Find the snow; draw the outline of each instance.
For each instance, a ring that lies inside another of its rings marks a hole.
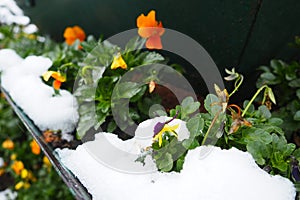
[[[17,193],[15,192],[13,192],[9,189],[7,189],[3,191],[0,191],[0,200],[12,200],[16,199],[17,195]]]
[[[32,34],[38,31],[38,29],[36,25],[34,24],[31,24],[27,25],[27,26],[23,28],[23,32],[28,34]]]
[[[1,0],[0,3],[0,21],[1,23],[10,25],[14,23],[16,24],[23,25],[27,25],[30,21],[29,17],[23,15],[23,11],[19,8],[14,0]]]
[[[63,164],[74,173],[92,195],[94,200],[117,200],[126,199],[137,200],[141,199],[146,200],[160,199],[173,200],[180,200],[184,199],[195,200],[203,199],[208,200],[263,200],[267,199],[278,200],[295,200],[295,189],[292,183],[287,179],[277,175],[273,177],[258,167],[250,154],[239,150],[235,148],[228,150],[221,150],[220,148],[211,146],[202,146],[188,152],[181,172],[162,173],[157,171],[155,164],[151,157],[147,155],[145,167],[139,162],[134,162],[141,150],[150,145],[152,140],[154,124],[163,118],[155,118],[146,121],[139,125],[134,138],[126,141],[121,141],[116,135],[109,133],[97,133],[94,141],[87,142],[77,147],[77,150],[63,149],[55,149]],[[186,128],[185,123],[179,120],[174,120],[172,125],[180,122],[180,127],[177,133],[182,139],[187,137]]]
[[[52,61],[48,58],[40,56],[29,56],[23,60],[14,50],[4,49],[0,51],[0,71],[2,71],[1,78],[1,84],[8,92],[17,105],[25,112],[42,131],[49,129],[52,130],[60,130],[64,133],[72,132],[75,129],[79,116],[77,111],[78,107],[75,97],[69,92],[65,90],[60,90],[60,95],[56,96],[53,96],[54,92],[53,88],[45,84],[42,80],[41,75],[51,67]],[[63,138],[70,140],[69,136],[63,134]]]
[[[16,192],[12,192],[10,189],[7,189],[3,191],[0,191],[0,200],[12,200],[16,199],[17,195],[17,194]]]
[[[0,168],[4,166],[4,160],[1,156],[0,159]]]

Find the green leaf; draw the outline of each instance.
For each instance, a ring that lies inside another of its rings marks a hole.
[[[82,105],[79,107],[79,111],[80,117],[79,122],[77,128],[77,132],[76,134],[78,139],[80,139],[85,135],[87,131],[91,128],[97,123],[96,118],[94,105],[93,103],[89,103],[89,104]]]
[[[282,69],[284,64],[286,63],[282,62],[284,61],[278,60],[273,59],[272,61],[271,59],[270,65],[273,69],[276,74],[281,74]]]
[[[262,66],[258,67],[258,69],[263,71],[266,72],[270,72],[270,68],[267,66]]]
[[[165,58],[161,55],[155,52],[152,52],[148,53],[142,62],[143,65],[155,63],[165,60],[163,59]]]
[[[276,78],[276,76],[270,72],[265,72],[260,75],[261,78],[266,80],[269,81],[274,81]]]
[[[250,128],[247,129],[243,131],[243,139],[246,143],[254,141],[259,141],[264,144],[268,144],[272,142],[272,137],[269,133],[264,130],[263,129],[250,127]]]
[[[126,44],[126,45],[124,53],[127,53],[133,51],[142,49],[144,45],[146,40],[138,36],[137,36],[133,38]]]
[[[261,105],[258,109],[259,112],[261,116],[267,119],[271,118],[271,116],[272,116],[270,111],[269,110],[265,105]]]
[[[114,122],[116,121],[112,121],[110,122],[109,123],[107,128],[107,132],[111,132],[112,134],[113,130],[114,132],[117,127],[116,123]]]
[[[116,93],[116,98],[125,98],[129,99],[136,95],[136,94],[142,90],[142,86],[141,88],[140,84],[133,82],[124,82],[120,83],[115,86]]]
[[[199,141],[198,143],[197,139],[193,138],[188,138],[190,139],[187,139],[182,142],[183,147],[190,150],[194,149],[199,146],[200,146]]]
[[[263,153],[265,149],[265,145],[262,142],[258,141],[252,141],[248,143],[246,147],[248,152],[251,154],[257,163],[257,164],[262,165],[266,164],[265,163],[265,159],[263,158],[262,151]]]
[[[205,101],[204,102],[204,106],[207,111],[212,115],[216,115],[217,113],[221,111],[222,107],[221,108],[219,99],[216,95],[212,94],[208,94],[206,97]]]
[[[278,169],[283,172],[286,172],[287,171],[289,166],[287,162],[286,163],[284,156],[280,153],[282,152],[274,152],[272,157],[271,158],[271,162],[273,167]]]
[[[300,110],[298,110],[294,115],[293,119],[297,121],[300,121]]]
[[[164,172],[167,172],[171,170],[173,166],[173,162],[172,155],[169,153],[167,153],[163,155],[160,159],[156,161],[158,166],[158,170],[159,169]]]
[[[130,102],[136,102],[142,98],[142,97],[145,93],[147,89],[147,87],[148,86],[144,85],[142,87],[141,85],[141,90],[135,95],[130,99]]]
[[[295,157],[298,161],[299,163],[300,161],[300,148],[296,149],[293,153],[293,157],[294,155]]]
[[[300,87],[300,78],[296,79],[295,79],[291,81],[290,81],[288,85],[293,88],[295,88]]]
[[[247,113],[253,113],[255,110],[255,108],[253,104],[252,103],[247,111]],[[245,100],[243,103],[243,108],[245,109],[250,101],[249,100]]]
[[[193,117],[187,121],[186,125],[191,135],[189,136],[192,137],[192,138],[197,136],[203,134],[202,132],[204,127],[204,120],[205,119],[201,118],[201,115],[197,115]]]
[[[187,97],[182,101],[181,106],[181,118],[182,120],[186,120],[187,119],[189,114],[191,114],[195,112],[199,109],[200,105],[200,102],[195,102],[193,98],[191,97]]]
[[[276,126],[280,126],[283,122],[283,121],[281,118],[277,118],[273,117],[269,119],[268,122],[272,125]]]
[[[297,89],[296,94],[298,98],[299,100],[300,98],[300,89]]]

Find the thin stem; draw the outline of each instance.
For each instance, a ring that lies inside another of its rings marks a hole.
[[[220,110],[215,116],[208,129],[204,137],[201,145],[204,145],[208,137],[209,133],[210,133],[212,128],[221,112]]]
[[[249,102],[248,103],[241,116],[243,117],[246,113],[247,111],[250,107],[253,102],[259,94],[263,89],[268,88],[268,86],[266,85],[264,85],[260,87]]]
[[[239,76],[235,83],[235,89],[234,87],[234,89],[229,95],[230,98],[238,89],[241,85],[244,79],[243,75],[238,74],[240,75]],[[237,83],[238,81],[238,84],[236,84]]]

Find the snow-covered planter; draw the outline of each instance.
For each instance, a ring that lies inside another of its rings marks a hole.
[[[291,200],[295,199],[295,189],[292,183],[287,179],[277,175],[273,176],[258,167],[253,158],[249,153],[241,151],[235,148],[228,150],[222,150],[218,147],[208,146],[202,146],[188,152],[182,169],[179,173],[175,172],[167,173],[159,172],[153,160],[150,156],[145,159],[145,165],[135,161],[141,150],[152,144],[152,131],[156,123],[162,119],[161,117],[145,121],[140,124],[136,131],[136,136],[132,139],[125,141],[118,139],[117,136],[110,133],[98,133],[94,141],[91,141],[79,146],[74,150],[67,149],[57,150],[63,164],[73,172],[86,187],[93,197],[93,199],[110,199],[114,200],[123,199],[173,199],[183,199],[196,200],[200,199],[211,200],[230,200],[251,199],[262,200],[266,199]],[[183,138],[187,135],[185,123],[181,121],[178,136]],[[174,124],[179,122],[181,120],[176,120]]]
[[[184,199],[204,199],[208,200],[223,199],[278,199],[294,200],[296,192],[293,183],[287,179],[278,175],[272,176],[258,166],[250,153],[241,151],[233,147],[228,150],[206,145],[195,148],[185,149],[187,153],[181,170],[177,172],[162,172],[161,170],[169,171],[172,167],[167,170],[159,165],[154,152],[154,144],[158,147],[163,147],[166,141],[172,136],[179,142],[183,142],[203,133],[205,128],[204,120],[209,119],[208,114],[219,116],[215,106],[221,111],[224,107],[219,105],[219,99],[215,96],[210,95],[205,102],[205,106],[209,113],[202,115],[208,119],[201,118],[200,114],[186,122],[176,118],[180,111],[181,116],[187,116],[187,109],[193,111],[199,107],[199,103],[195,103],[190,99],[184,100],[173,118],[159,117],[145,121],[139,125],[133,138],[125,141],[121,140],[114,134],[102,132],[96,134],[95,139],[78,146],[76,150],[66,149],[55,149],[61,162],[80,180],[94,199]],[[50,59],[39,56],[29,56],[23,60],[14,51],[6,49],[0,51],[1,84],[12,98],[41,130],[61,130],[64,139],[71,140],[69,133],[74,130],[78,121],[78,111],[77,101],[70,92],[60,89],[60,95],[54,95],[53,89],[42,81],[42,76],[52,64]],[[238,118],[242,122],[234,121],[231,127],[237,128],[237,123],[246,123],[246,119]],[[222,118],[215,118],[212,122],[206,133],[215,128],[214,122]],[[164,136],[162,131],[174,133],[168,136]],[[217,90],[220,96],[226,92]],[[197,134],[193,126],[197,125]],[[230,134],[238,130],[229,130]],[[273,136],[275,141],[277,136]],[[142,161],[138,159],[143,157]]]
[[[30,42],[41,45],[42,50],[47,49],[44,56],[27,55],[22,58],[13,50],[9,49],[0,50],[1,85],[13,100],[42,132],[36,137],[45,144],[58,140],[73,141],[75,131],[80,139],[92,130],[97,131],[101,125],[112,131],[98,131],[93,141],[84,142],[74,150],[68,148],[46,151],[50,158],[59,157],[58,163],[63,165],[75,175],[87,189],[94,199],[177,199],[204,200],[266,199],[291,200],[295,199],[296,190],[290,180],[279,175],[284,175],[297,182],[299,170],[300,151],[296,149],[294,144],[288,144],[279,126],[282,120],[272,117],[267,107],[262,105],[257,109],[251,104],[260,92],[264,91],[264,105],[266,98],[275,104],[275,98],[271,89],[266,85],[261,87],[250,101],[245,101],[243,107],[229,103],[229,97],[237,91],[244,77],[233,70],[225,70],[229,75],[226,80],[235,81],[234,90],[229,94],[215,85],[216,95],[208,94],[204,102],[205,112],[199,112],[200,103],[191,97],[184,98],[178,106],[166,112],[154,108],[154,116],[143,122],[150,106],[143,106],[150,102],[154,104],[155,98],[148,98],[164,78],[170,78],[170,69],[163,65],[168,61],[162,55],[153,51],[141,51],[144,45],[149,49],[162,49],[161,36],[165,31],[161,22],[155,20],[155,11],[151,10],[147,15],[141,14],[137,19],[138,32],[140,36],[130,40],[124,49],[107,41],[97,41],[91,37],[85,42],[85,32],[78,26],[65,28],[64,36],[66,40],[63,45],[54,45],[53,50],[48,50],[52,43],[45,38],[37,43],[38,36],[29,34],[35,31],[33,26],[28,26],[27,34],[21,36]],[[130,110],[134,119],[139,122],[133,138],[126,140],[119,139],[117,131],[123,131],[134,123],[126,111]],[[63,82],[78,86],[73,93],[69,90],[59,89]],[[62,133],[62,137],[53,139],[42,133],[48,132]],[[20,11],[20,17],[10,19],[14,22],[26,20]],[[136,72],[126,81],[121,80],[128,72]],[[46,84],[50,77],[54,78],[53,88]],[[74,181],[74,188],[79,188]],[[120,103],[118,99],[127,100]],[[180,75],[175,78],[179,82]],[[13,11],[17,16],[19,11]],[[97,114],[93,106],[97,107]],[[120,118],[123,123],[118,123]],[[65,168],[59,168],[62,172]],[[137,79],[141,82],[132,81]]]

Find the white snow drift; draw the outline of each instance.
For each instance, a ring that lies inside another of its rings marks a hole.
[[[121,141],[117,136],[110,133],[98,133],[94,141],[87,142],[80,146],[75,150],[65,149],[61,150],[57,149],[57,152],[65,166],[73,172],[85,186],[96,200],[120,200],[124,199],[139,200],[151,200],[155,199],[178,200],[186,199],[191,200],[263,200],[267,199],[278,200],[295,200],[295,189],[292,183],[287,179],[277,175],[273,177],[258,167],[250,154],[234,148],[227,150],[222,150],[218,147],[204,146],[189,151],[186,157],[183,169],[180,173],[162,173],[157,171],[155,164],[149,155],[144,166],[139,162],[134,162],[140,151],[151,144],[154,124],[152,120],[147,120],[138,127],[135,138],[125,141]],[[186,135],[186,130],[185,123],[181,122],[181,127],[179,131],[179,135]],[[204,152],[211,152],[204,157],[199,156]],[[179,119],[173,122],[178,123]]]
[[[51,67],[52,63],[50,59],[40,56],[28,56],[27,58],[23,59],[12,50],[8,49],[0,50],[0,71],[2,71],[1,78],[1,84],[10,95],[15,102],[33,121],[41,130],[61,130],[64,134],[73,131],[76,126],[79,117],[77,110],[78,106],[76,100],[71,93],[65,90],[60,90],[61,95],[53,96],[54,92],[53,88],[43,83],[41,75]]]

